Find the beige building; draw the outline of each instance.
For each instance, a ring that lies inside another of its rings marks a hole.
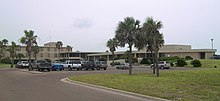
[[[160,49],[159,53],[159,57],[171,57],[176,56],[181,57],[183,58],[187,56],[191,56],[194,59],[210,59],[217,50],[215,49],[193,49],[192,50],[191,45],[165,45]],[[112,56],[111,52],[75,52],[69,51],[68,53],[68,48],[66,47],[62,47],[60,53],[61,58],[59,59],[66,59],[83,60],[97,60],[101,59],[112,60]],[[39,46],[40,50],[40,51],[37,55],[37,59],[43,59],[58,60],[59,58],[59,52],[57,47],[56,49],[56,42],[50,42],[45,44],[43,45],[45,46]],[[146,52],[146,49],[144,49],[140,51],[133,51],[132,54],[135,58],[141,59],[145,57],[148,58],[150,57],[150,52]],[[23,59],[28,59],[28,55],[26,51],[26,46],[20,46],[20,48],[18,52],[16,53],[21,53],[26,57]],[[125,53],[125,51],[120,51],[122,52],[115,52],[115,57],[117,57],[119,59],[123,58]],[[7,51],[6,56],[9,56],[9,54]],[[32,54],[32,59],[34,59],[33,55]]]
[[[210,59],[217,50],[215,49],[193,49],[192,50],[191,45],[165,45],[160,49],[159,53],[159,57],[171,57],[176,56],[181,57],[183,58],[187,56],[191,56],[194,59]],[[103,52],[91,53],[87,54],[84,52],[73,52],[69,54],[75,54],[76,57],[81,55],[82,54],[87,55],[87,57],[86,58],[80,57],[83,59],[93,60],[97,60],[103,58],[107,60],[112,60],[112,56],[111,52]],[[146,52],[146,49],[139,51],[133,51],[132,54],[135,58],[141,59],[145,57],[148,58],[150,57],[150,52]],[[121,51],[123,52],[115,52],[115,57],[119,58],[119,59],[124,57],[125,51]]]
[[[59,51],[57,47],[56,49],[56,42],[48,42],[50,43],[45,43],[44,46],[39,46],[39,52],[36,57],[38,58],[36,59],[43,59],[58,60],[59,58]],[[20,53],[24,55],[26,57],[21,59],[28,59],[28,55],[26,51],[26,46],[20,46],[18,51],[16,52],[19,53]],[[61,48],[60,52],[63,53],[68,53],[68,48],[66,47],[61,47]],[[7,51],[6,56],[9,56],[9,54]],[[33,52],[32,54],[32,59],[34,59]]]

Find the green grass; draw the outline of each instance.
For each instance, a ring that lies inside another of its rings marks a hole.
[[[210,68],[208,69],[196,70],[174,71],[161,71],[160,77],[156,77],[152,73],[148,73],[134,74],[130,76],[126,74],[97,74],[93,75],[73,76],[69,78],[72,80],[74,80],[89,83],[108,87],[138,93],[167,99],[171,100],[184,101],[197,101],[195,100],[204,101],[219,101],[220,99],[220,68]]]
[[[0,63],[0,68],[6,68],[10,67],[10,64],[4,64]]]

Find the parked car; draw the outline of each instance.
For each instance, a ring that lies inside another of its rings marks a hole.
[[[62,64],[59,62],[52,62],[51,65],[51,70],[56,71],[56,70],[60,70],[60,71],[64,70],[63,64]]]
[[[97,71],[98,70],[102,69],[106,70],[108,66],[106,61],[96,61],[95,63]]]
[[[23,69],[24,68],[25,69],[29,67],[29,65],[28,61],[21,61],[16,64],[16,68],[19,68]]]
[[[96,68],[95,63],[94,61],[82,61],[82,69],[87,70],[92,69],[90,70],[94,70]]]
[[[70,70],[74,69],[79,70],[83,69],[82,68],[81,61],[77,60],[68,61],[70,60],[66,61],[62,64],[64,68],[66,68]]]
[[[129,69],[129,63],[125,63],[117,65],[116,64],[116,68],[119,69]]]
[[[51,69],[51,64],[44,60],[37,60],[35,61],[30,65],[34,68],[32,69],[38,69],[36,70],[41,71],[45,70],[50,71]]]
[[[161,69],[169,69],[171,66],[169,62],[163,61],[159,61],[158,63],[158,67]],[[153,64],[151,64],[151,68],[153,68]]]

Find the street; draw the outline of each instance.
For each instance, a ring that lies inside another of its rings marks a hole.
[[[34,73],[24,72],[18,69],[14,68],[3,68],[5,69],[0,69],[0,101],[152,101],[146,99],[130,96],[124,94],[120,94],[109,91],[111,92],[109,92],[93,89],[86,87],[78,85],[71,84],[59,81],[63,78],[74,75],[92,74],[105,73],[128,73],[128,70],[117,70],[114,68],[110,68],[105,71],[104,70],[98,71],[97,70],[93,71],[57,71],[45,72],[36,74]],[[144,72],[149,71],[145,68],[134,68],[133,71],[134,73],[139,72]]]

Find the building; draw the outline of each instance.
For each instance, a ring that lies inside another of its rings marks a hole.
[[[191,45],[165,45],[160,49],[159,53],[159,57],[170,57],[177,56],[183,58],[187,56],[191,56],[194,59],[210,59],[217,50],[215,49],[193,49],[192,50]],[[82,59],[89,60],[97,60],[101,59],[112,60],[112,56],[111,52],[70,52],[70,58],[75,59],[79,59],[84,60]],[[133,57],[140,59],[145,58],[143,57],[149,58],[150,56],[150,52],[146,52],[146,49],[144,49],[140,51],[133,51],[132,53]],[[120,58],[118,59],[124,58],[125,51],[121,51],[123,52],[115,52],[115,57]],[[66,58],[65,55],[67,53],[63,53],[60,55],[64,58]]]
[[[187,56],[191,56],[194,59],[210,59],[214,54],[217,50],[215,49],[193,49],[192,50],[191,45],[164,45],[164,46],[160,48],[159,55],[159,57],[171,57],[176,56],[181,57],[183,58]],[[62,47],[60,51],[60,59],[67,60],[65,59],[80,60],[100,60],[98,59],[112,60],[112,53],[110,52],[82,52],[76,51],[78,52],[72,52],[72,49],[68,51],[68,47]],[[59,58],[59,51],[57,47],[56,49],[56,42],[48,42],[50,43],[45,43],[44,46],[39,46],[40,50],[39,48],[40,52],[37,55],[37,59],[43,59],[58,60]],[[132,53],[133,57],[140,59],[145,58],[143,57],[150,58],[151,56],[149,50],[147,53],[146,49],[144,49],[140,51],[133,51]],[[26,46],[20,46],[18,53],[24,54],[25,58],[21,58],[24,59],[28,59],[28,55],[26,51]],[[122,52],[115,52],[115,57],[119,59],[123,59],[125,56],[125,51],[120,51]],[[6,57],[10,55],[8,54],[10,53],[6,52]],[[32,59],[34,59],[33,53],[32,55]]]
[[[37,59],[43,59],[58,60],[59,58],[59,51],[57,47],[56,46],[56,42],[48,42],[50,43],[45,43],[44,46],[39,46],[39,53],[36,55]],[[26,51],[26,46],[20,46],[18,51],[16,52],[19,53],[20,53],[24,55],[25,57],[26,58],[21,58],[25,60],[26,59],[28,59],[28,55]],[[61,47],[60,52],[61,53],[68,53],[68,48],[66,47]],[[10,56],[9,55],[8,51],[6,54],[6,57]],[[34,56],[32,52],[32,59],[34,59]],[[73,49],[70,49],[70,53],[71,51]]]

